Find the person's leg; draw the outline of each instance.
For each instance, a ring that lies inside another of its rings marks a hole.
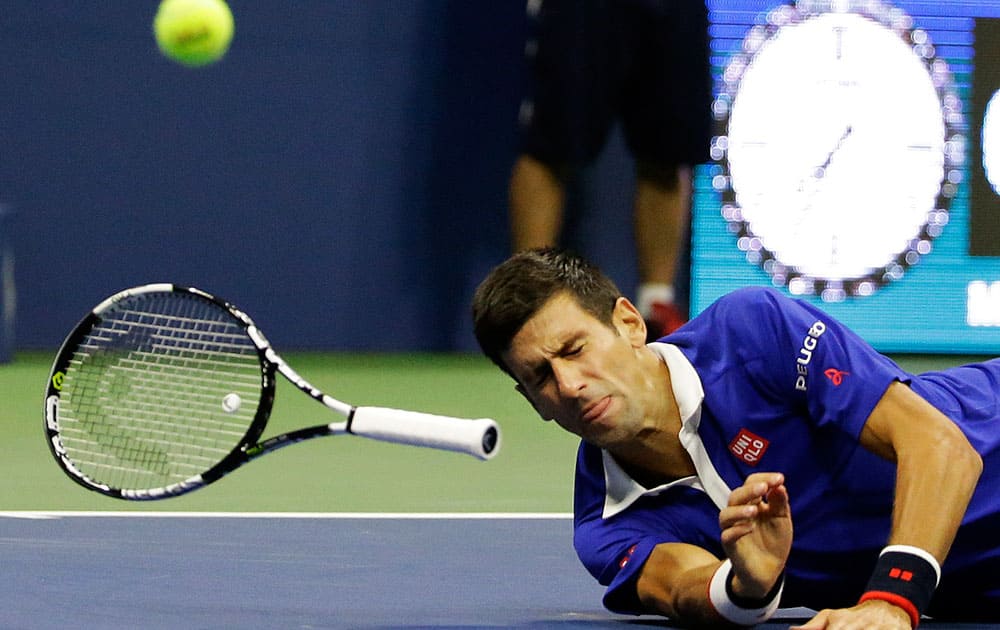
[[[635,240],[640,285],[635,299],[648,324],[652,339],[671,332],[687,320],[687,304],[678,302],[689,294],[686,287],[674,292],[675,283],[685,279],[678,266],[685,257],[693,187],[691,166],[706,161],[711,133],[711,76],[709,60],[707,8],[702,0],[664,0],[635,5],[629,26],[634,35],[630,69],[623,92],[622,118],[628,145],[636,159]]]
[[[516,161],[512,170],[509,193],[509,212],[513,252],[531,248],[553,246],[557,245],[562,226],[565,201],[565,189],[563,184],[551,168],[530,155],[522,155]]]
[[[691,191],[691,169],[687,167],[665,169],[639,163],[637,169],[634,215],[634,228],[639,277],[637,296],[637,306],[647,321],[652,339],[673,331],[686,321],[687,315],[675,305],[674,280],[690,209]]]
[[[528,4],[536,10],[530,13],[532,34],[526,47],[526,67],[529,79],[528,92],[522,104],[519,120],[521,135],[520,153],[512,169],[509,191],[509,217],[513,250],[559,245],[566,209],[567,187],[572,185],[574,176],[600,153],[612,124],[616,94],[612,84],[615,68],[608,23],[612,8],[606,1],[584,2],[580,0],[546,0]]]

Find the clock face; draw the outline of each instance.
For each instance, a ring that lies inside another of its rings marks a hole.
[[[1000,90],[992,95],[987,104],[982,124],[981,141],[983,167],[987,179],[995,193],[1000,194]]]
[[[850,2],[818,3],[810,10],[784,5],[770,14],[771,24],[752,28],[741,55],[736,55],[724,72],[725,89],[715,103],[716,113],[726,125],[725,134],[714,139],[713,156],[721,158],[726,171],[714,180],[723,197],[723,211],[749,260],[762,265],[777,285],[787,285],[793,293],[818,294],[829,300],[871,293],[879,286],[902,276],[903,271],[931,250],[931,242],[948,221],[947,205],[961,179],[957,166],[964,154],[964,138],[954,131],[959,102],[946,63],[933,59],[933,48],[924,32],[908,30],[908,19],[898,11],[851,8]]]

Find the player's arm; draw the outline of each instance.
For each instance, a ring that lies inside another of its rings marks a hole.
[[[721,539],[729,559],[721,562],[711,553],[696,546],[678,543],[666,543],[656,546],[640,572],[636,587],[639,600],[647,611],[691,623],[718,626],[726,620],[745,627],[762,622],[774,612],[779,603],[785,563],[791,546],[792,531],[790,514],[783,476],[776,473],[758,473],[750,476],[744,484],[732,492],[727,506],[720,511]]]
[[[947,555],[982,471],[982,460],[956,424],[903,383],[894,382],[887,390],[865,424],[861,437],[862,446],[897,463],[897,476],[892,531],[889,543],[912,545],[930,552],[940,564]]]
[[[710,624],[719,622],[720,618],[708,600],[709,583],[721,563],[713,554],[697,546],[681,543],[663,543],[654,548],[641,571],[636,585],[637,595],[645,611],[692,623]]]
[[[905,582],[881,573],[890,573],[884,552],[862,603],[844,611],[824,611],[803,628],[837,628],[842,623],[887,623],[887,619],[896,619],[899,627],[906,628],[916,624],[912,620],[929,598],[939,576],[940,565],[945,560],[982,471],[982,460],[961,431],[951,420],[903,383],[893,382],[870,415],[861,433],[861,444],[871,451],[896,463],[897,473],[892,525],[889,545],[902,545],[891,552],[895,563],[916,577]],[[923,577],[928,584],[918,589],[917,578]],[[924,560],[921,551],[929,556]]]

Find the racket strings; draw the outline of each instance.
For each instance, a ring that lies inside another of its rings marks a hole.
[[[119,488],[156,488],[178,483],[205,472],[240,444],[256,414],[261,391],[261,366],[256,348],[241,322],[226,309],[198,296],[184,293],[156,293],[135,295],[116,304],[88,334],[72,358],[63,380],[59,417],[62,445],[81,472],[95,481]]]

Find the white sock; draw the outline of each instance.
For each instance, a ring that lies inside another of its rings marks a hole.
[[[673,285],[664,283],[643,283],[639,285],[637,293],[637,307],[640,313],[645,317],[650,315],[653,303],[661,303],[668,304],[673,303],[675,295]]]

